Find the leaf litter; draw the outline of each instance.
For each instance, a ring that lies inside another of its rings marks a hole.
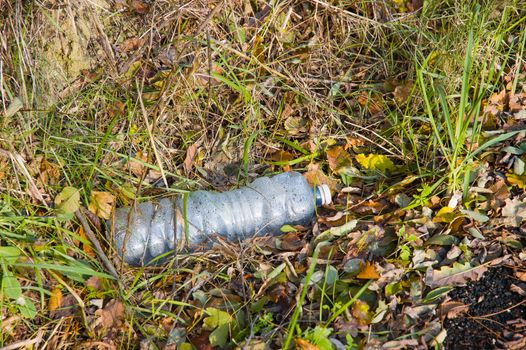
[[[115,2],[121,12],[114,17],[132,18],[137,28],[159,20],[158,30],[148,38],[126,25],[112,40],[117,65],[126,72],[115,82],[132,94],[141,94],[156,128],[148,129],[132,116],[133,99],[115,102],[112,95],[106,103],[116,108],[101,108],[115,123],[106,125],[97,118],[84,123],[105,132],[92,144],[105,155],[87,180],[99,189],[67,186],[70,180],[59,172],[70,165],[50,150],[56,161],[38,155],[30,165],[39,189],[54,200],[55,207],[42,221],[58,217],[68,232],[58,242],[45,237],[23,236],[22,249],[35,241],[27,257],[0,250],[2,265],[2,298],[11,302],[23,317],[33,318],[46,307],[51,319],[67,318],[60,334],[77,334],[78,339],[109,349],[134,343],[144,349],[279,348],[290,332],[297,349],[320,349],[429,348],[444,345],[450,348],[469,331],[488,337],[489,332],[476,326],[477,321],[506,325],[492,330],[499,345],[520,349],[525,343],[525,305],[518,299],[524,296],[524,222],[526,218],[524,164],[524,131],[492,145],[470,164],[470,180],[463,191],[446,192],[443,187],[433,187],[438,177],[422,177],[399,150],[390,150],[383,133],[390,135],[384,119],[389,112],[415,104],[418,91],[410,77],[386,87],[389,77],[372,85],[355,86],[347,80],[364,80],[375,63],[350,68],[347,57],[324,58],[323,31],[301,30],[316,14],[336,23],[344,21],[334,7],[284,4],[286,11],[274,15],[269,5],[231,4],[227,25],[223,16],[214,17],[216,4],[160,11],[164,5],[148,1]],[[119,264],[123,289],[108,277],[86,275],[90,268],[101,269],[82,228],[73,220],[73,214],[84,205],[97,217],[108,220],[115,205],[135,201],[143,189],[156,192],[158,154],[148,148],[152,131],[175,188],[207,187],[211,178],[220,180],[212,185],[224,188],[269,170],[303,170],[309,184],[328,183],[335,203],[319,210],[312,227],[283,226],[281,236],[257,238],[242,244],[222,241],[200,255],[180,255],[171,263],[138,271]],[[506,87],[482,102],[483,137],[491,140],[494,132],[523,129],[526,107],[524,92]],[[358,8],[350,5],[346,12],[392,23],[392,7],[403,14],[421,9],[421,2],[395,1]],[[54,275],[38,269],[48,293],[38,294],[28,278],[13,275],[24,262],[46,256],[60,262]],[[206,40],[187,43],[179,35],[162,33],[173,13],[185,19],[173,33],[197,29],[196,23],[208,24]],[[79,139],[70,152],[77,158],[86,131],[80,123],[63,126],[67,131],[60,141]],[[370,125],[346,134],[342,112],[366,117]],[[415,144],[420,147],[431,126],[415,118],[407,120],[420,135]],[[98,72],[86,69],[80,85],[85,93],[92,83],[98,90]],[[310,101],[321,101],[328,95],[330,99],[330,117],[321,120],[310,116],[326,112]],[[24,104],[16,96],[8,105],[6,116],[11,118],[22,112]],[[285,87],[300,77],[310,78],[297,86],[309,85],[303,96]],[[74,116],[81,104],[72,98],[59,113]],[[270,128],[257,134],[267,121],[276,123],[273,133],[281,138],[265,137]],[[349,38],[346,26],[335,27],[330,36]],[[211,154],[232,163],[218,172]],[[486,307],[484,303],[505,289],[499,303]],[[236,149],[247,148],[254,157],[236,156]],[[25,340],[23,333],[10,330],[8,337]],[[57,287],[56,276],[76,289]],[[244,133],[255,133],[254,143],[244,142]],[[51,346],[62,341],[49,331]],[[263,35],[276,30],[277,43]],[[88,115],[102,103],[97,95]],[[252,131],[249,127],[253,117],[262,116]],[[300,310],[295,325],[290,318],[295,308]],[[134,91],[139,81],[146,85],[144,90]],[[2,236],[1,247],[14,237]],[[247,61],[244,52],[251,52],[255,59]],[[440,162],[443,155],[436,151],[434,161]],[[289,83],[275,77],[286,73]],[[329,71],[331,79],[316,78]],[[103,143],[107,135],[115,136],[110,143]],[[303,43],[299,49],[292,45],[296,39]],[[82,35],[74,40],[77,47],[83,40]],[[191,95],[176,99],[183,90]],[[184,108],[201,104],[198,111]],[[195,112],[195,120],[185,116]]]

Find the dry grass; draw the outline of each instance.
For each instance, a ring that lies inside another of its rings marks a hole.
[[[73,261],[80,261],[94,271],[104,271],[102,263],[90,250],[75,221],[58,221],[51,210],[55,196],[66,185],[80,189],[82,202],[87,204],[92,189],[115,194],[119,206],[162,192],[201,188],[229,189],[260,174],[283,170],[272,162],[277,151],[284,151],[296,170],[305,170],[311,161],[294,162],[304,149],[328,173],[322,154],[333,144],[349,145],[357,153],[374,151],[390,155],[399,164],[408,163],[408,174],[415,170],[414,157],[402,130],[408,126],[399,115],[421,115],[422,100],[414,96],[409,105],[397,105],[394,90],[405,82],[414,80],[416,64],[436,51],[436,64],[454,93],[460,86],[465,43],[472,18],[465,4],[434,1],[415,12],[407,8],[418,2],[321,1],[189,1],[93,0],[71,1],[52,0],[29,2],[0,0],[0,102],[5,115],[0,118],[0,213],[0,246],[17,246],[23,253],[23,263],[68,265],[80,269]],[[26,296],[35,302],[38,316],[31,321],[20,316],[5,300],[0,305],[0,345],[16,342],[37,343],[38,349],[135,348],[154,349],[179,341],[178,336],[202,343],[201,323],[204,307],[223,307],[238,318],[234,342],[239,345],[268,341],[271,349],[281,343],[309,260],[310,244],[293,253],[275,250],[272,242],[241,245],[222,244],[210,252],[182,258],[165,267],[142,270],[131,269],[114,260],[120,275],[120,283],[100,276],[89,280],[86,270],[65,272],[47,268],[5,267],[17,272]],[[298,325],[303,329],[321,323],[323,305],[308,305]],[[267,273],[284,262],[289,283],[253,277],[253,273]],[[111,258],[116,257],[102,226],[95,222],[96,235]],[[48,310],[55,288],[61,289],[63,311]],[[493,54],[491,47],[482,44],[475,58],[475,65]],[[106,307],[113,298],[126,304],[126,312]],[[509,7],[511,19],[524,16],[518,2]],[[257,308],[261,299],[276,301],[272,308]],[[490,4],[496,16],[504,12],[502,5]],[[22,105],[12,114],[9,109],[18,97]],[[524,23],[520,22],[509,34],[515,36]],[[374,185],[366,185],[365,196],[374,192]],[[519,66],[521,59],[510,54],[511,60]],[[498,20],[487,19],[490,26],[497,26]],[[310,238],[311,232],[302,232],[301,238]],[[320,258],[331,260],[326,251]],[[416,137],[413,143],[427,143]],[[100,311],[107,310],[115,319]]]

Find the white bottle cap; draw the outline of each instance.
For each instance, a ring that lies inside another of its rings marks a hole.
[[[321,195],[322,203],[320,204],[324,205],[327,205],[331,203],[332,203],[332,198],[330,190],[327,184],[322,184],[318,186],[317,187]]]

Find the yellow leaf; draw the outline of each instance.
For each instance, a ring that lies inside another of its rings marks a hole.
[[[381,277],[380,276],[376,270],[374,264],[367,262],[362,268],[360,272],[356,277],[360,279],[378,279]]]
[[[358,163],[365,169],[371,170],[375,170],[379,171],[383,173],[395,170],[394,164],[388,157],[384,155],[370,154],[366,156],[365,154],[358,154],[355,158]]]
[[[106,219],[110,219],[111,215],[112,208],[115,202],[115,196],[107,192],[97,191],[92,191],[90,198],[90,203],[88,209],[95,214],[100,217]]]
[[[369,309],[369,305],[365,302],[358,299],[353,303],[351,312],[352,314],[361,326],[367,325],[371,322],[372,318],[372,316]]]
[[[506,176],[507,180],[510,184],[515,185],[522,189],[524,189],[526,186],[526,175],[517,175],[513,173],[507,173]]]
[[[60,288],[56,287],[51,291],[51,295],[48,303],[48,307],[49,311],[53,311],[56,310],[61,307],[62,299],[62,292]]]

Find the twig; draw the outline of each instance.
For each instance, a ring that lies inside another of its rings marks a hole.
[[[43,331],[39,331],[36,337],[32,339],[28,339],[16,342],[6,346],[0,348],[0,350],[13,350],[21,348],[26,348],[30,346],[31,345],[39,343],[42,339],[42,337]]]
[[[102,262],[109,273],[119,282],[119,276],[113,264],[109,259],[104,252],[100,243],[96,237],[91,229],[89,224],[86,218],[79,208],[75,213],[75,215],[80,222],[84,230],[86,236],[92,244],[95,251],[99,258]]]

